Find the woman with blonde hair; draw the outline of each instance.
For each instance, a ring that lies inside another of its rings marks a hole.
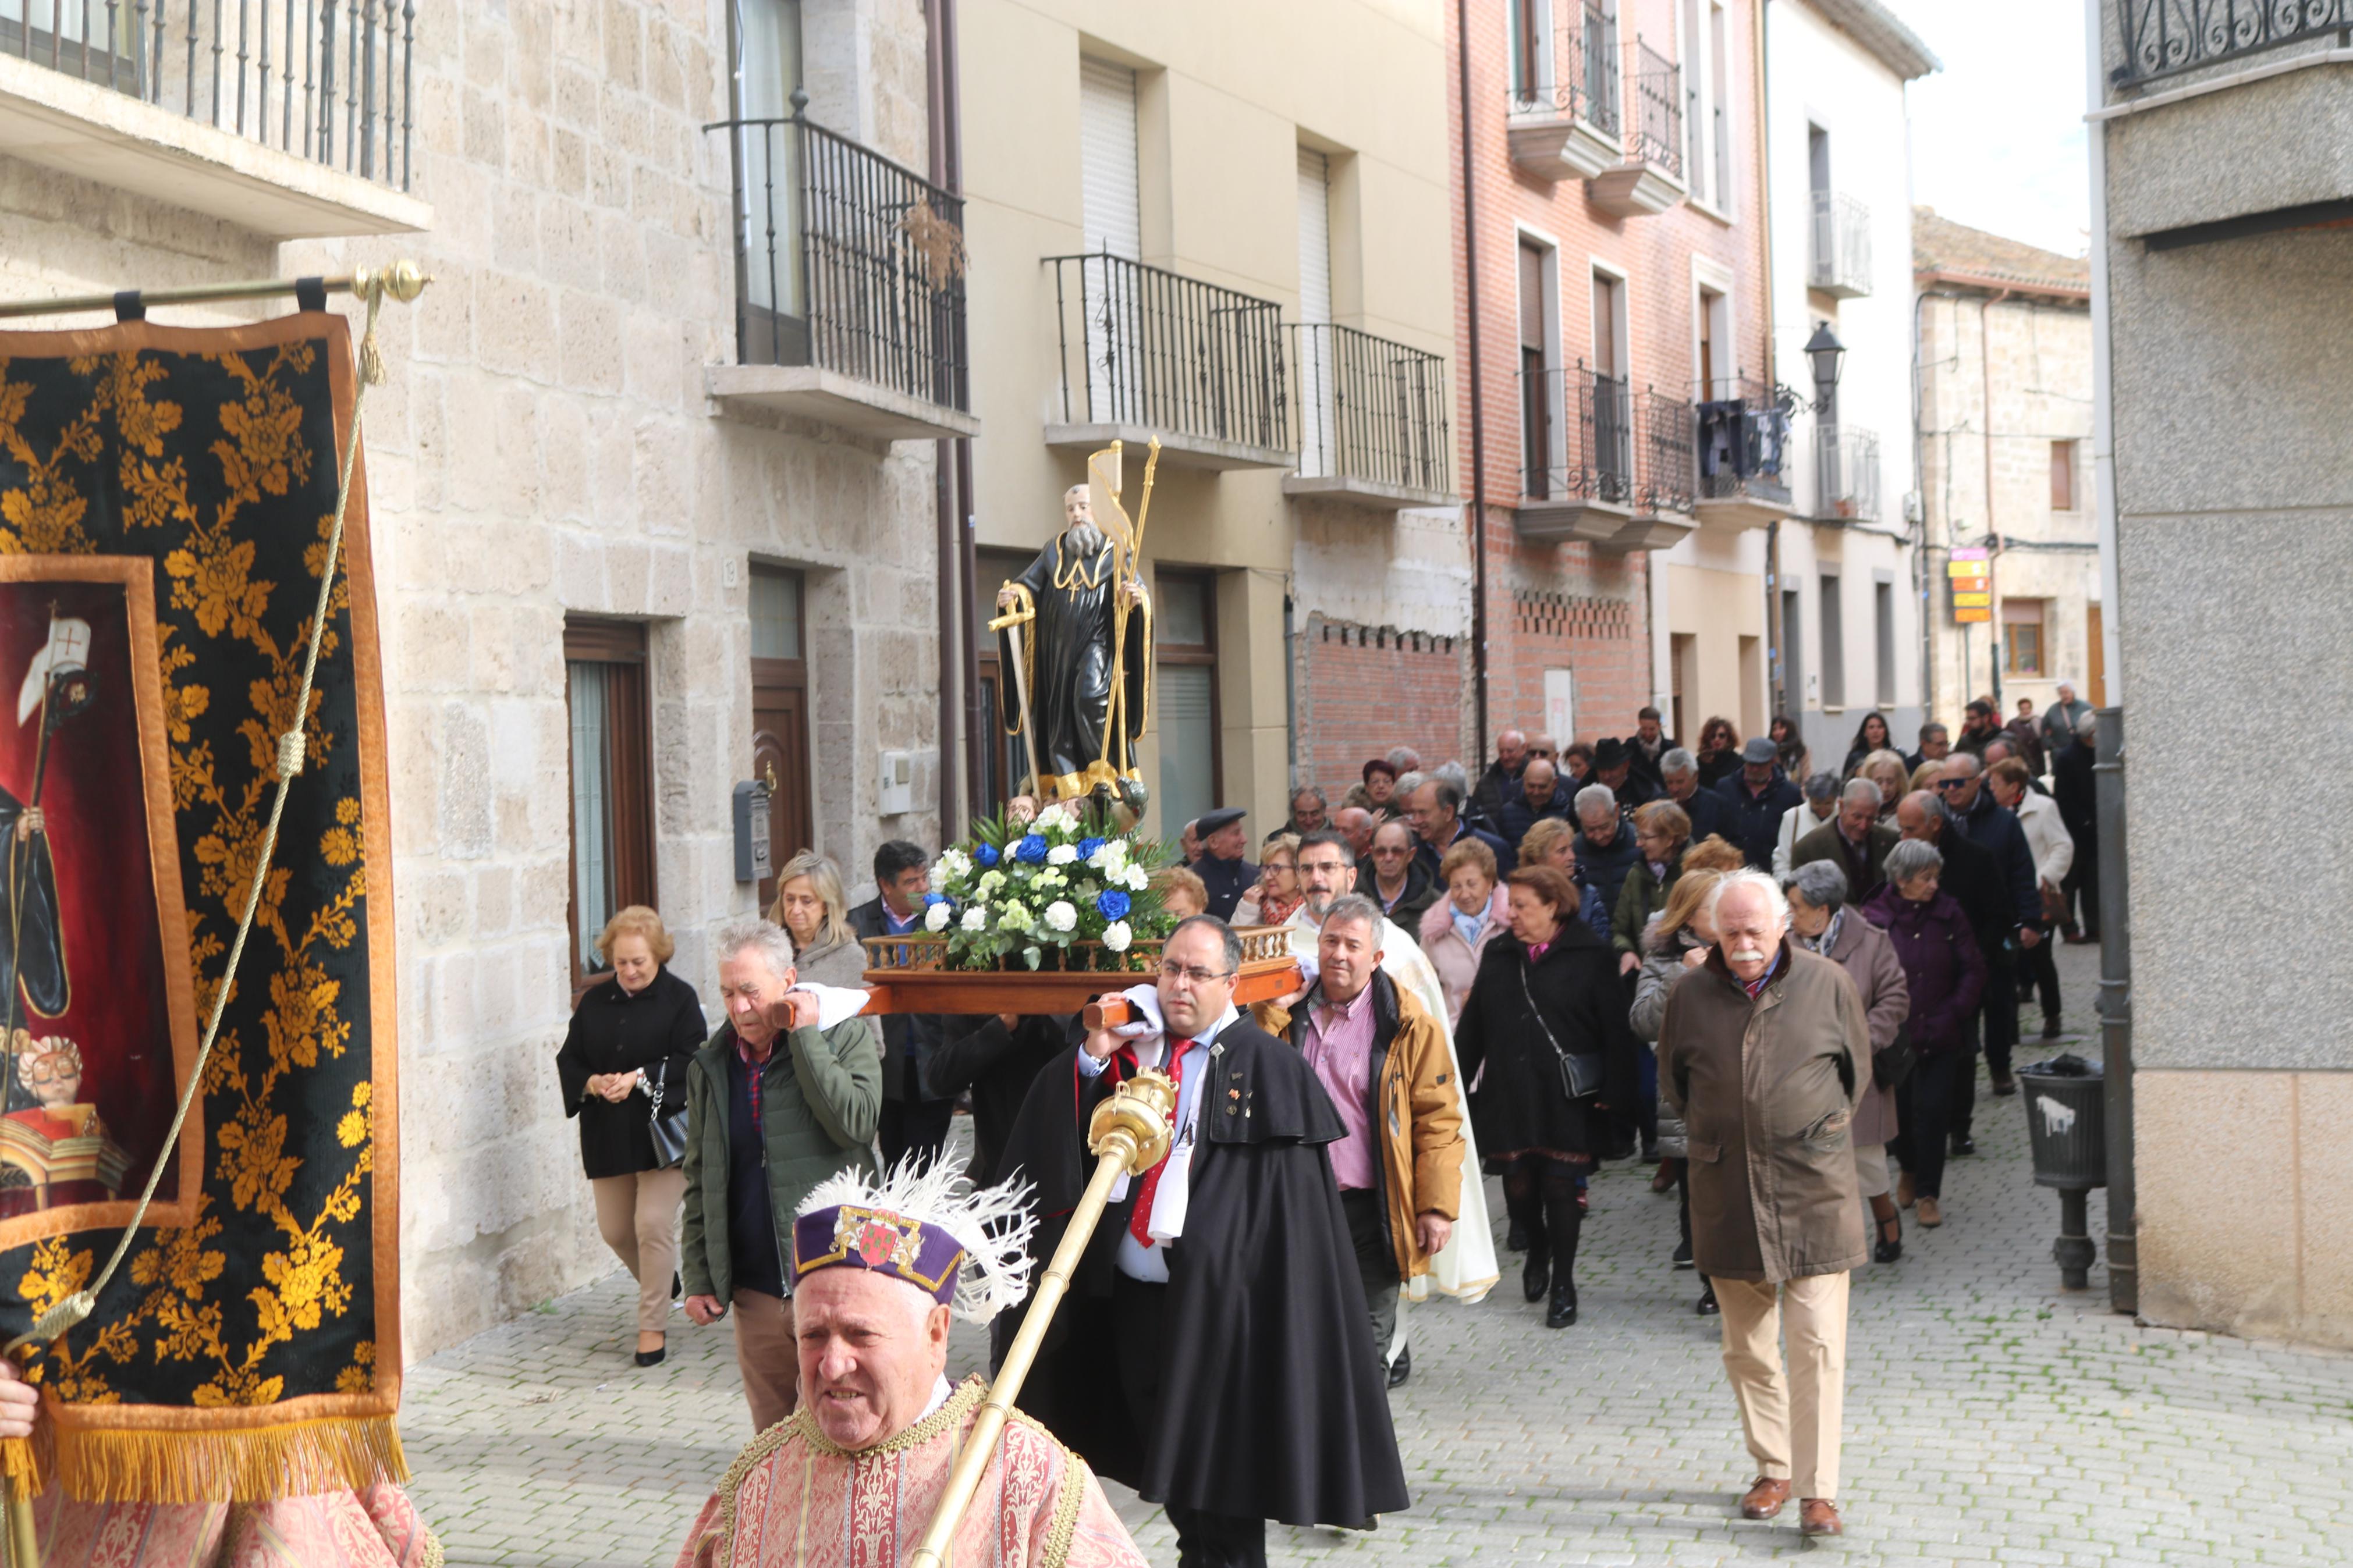
[[[848,919],[846,898],[839,870],[828,858],[807,849],[792,857],[777,872],[777,893],[769,913],[770,921],[784,928],[793,942],[797,980],[843,987],[860,985],[866,967],[865,953]]]
[[[1910,787],[1910,776],[1904,757],[1894,750],[1883,750],[1873,752],[1864,758],[1856,770],[1856,777],[1866,779],[1878,786],[1883,795],[1879,820],[1892,823],[1897,805]]]
[[[1271,836],[1262,846],[1257,885],[1239,900],[1231,924],[1235,927],[1288,924],[1303,901],[1296,863],[1301,839],[1298,834],[1284,832]]]
[[[1609,913],[1599,891],[1579,870],[1575,851],[1576,826],[1566,819],[1547,816],[1536,819],[1516,847],[1519,865],[1549,865],[1564,872],[1579,890],[1581,901],[1577,918],[1606,942],[1610,938]]]
[[[583,1166],[592,1188],[600,1235],[638,1282],[636,1364],[658,1365],[665,1357],[667,1313],[678,1289],[678,1216],[686,1184],[682,1167],[688,1064],[709,1033],[696,990],[665,967],[676,949],[659,916],[648,906],[628,906],[611,917],[595,944],[612,973],[581,995],[556,1062],[566,1116],[577,1118]]]

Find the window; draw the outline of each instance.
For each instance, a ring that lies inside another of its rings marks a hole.
[[[2003,667],[2006,674],[2025,677],[2041,677],[2046,673],[2046,614],[2049,601],[2039,599],[2005,598],[2000,604],[2004,649]]]
[[[2076,442],[2070,440],[2052,441],[2050,450],[2050,494],[2052,510],[2055,511],[2071,511],[2077,509],[2076,489]]]
[[[1793,714],[1805,705],[1810,694],[1807,690],[1802,653],[1801,591],[1792,587],[1781,590],[1780,656],[1782,662],[1783,702]]]
[[[1892,580],[1874,583],[1874,618],[1876,654],[1876,705],[1883,709],[1894,707],[1896,701],[1895,589]]]
[[[1548,279],[1553,257],[1543,247],[1523,238],[1518,247],[1519,369],[1523,405],[1522,444],[1525,495],[1531,499],[1547,499],[1551,496],[1550,471],[1553,466],[1556,398],[1552,364]]]
[[[1551,96],[1553,86],[1551,28],[1552,0],[1509,0],[1511,81],[1514,105],[1520,108],[1535,108]]]
[[[1839,574],[1823,574],[1819,576],[1820,643],[1820,702],[1825,710],[1845,707],[1841,583]]]
[[[613,913],[625,906],[655,903],[654,846],[645,627],[638,624],[567,619],[564,633],[569,739],[572,881],[569,914],[575,984],[603,968],[593,945]]]
[[[1297,344],[1301,390],[1300,473],[1314,477],[1336,472],[1335,429],[1336,380],[1334,363],[1336,335],[1330,331],[1333,296],[1328,159],[1324,153],[1305,147],[1297,148],[1299,297]]]
[[[734,154],[742,170],[737,243],[743,258],[740,298],[746,303],[744,353],[762,363],[787,363],[790,354],[806,355],[807,326],[799,258],[800,142],[788,128],[772,124],[745,124],[737,129]],[[793,115],[791,96],[802,84],[801,0],[731,0],[731,35],[735,55],[732,90],[735,117],[742,121],[778,121]]]
[[[1719,0],[1683,0],[1681,25],[1684,99],[1685,168],[1693,198],[1728,215],[1731,164],[1729,151],[1730,116],[1725,100],[1727,74],[1726,17]]]
[[[1158,789],[1155,807],[1162,823],[1176,827],[1218,805],[1220,772],[1218,694],[1216,685],[1214,580],[1207,575],[1156,573],[1154,612],[1156,726],[1160,749]]]
[[[754,565],[750,582],[751,676],[754,720],[752,777],[770,784],[771,866],[779,866],[801,849],[814,847],[808,736],[808,701],[805,637],[805,580],[798,572]],[[761,881],[756,894],[761,909],[766,909],[776,891],[773,876]]]
[[[1082,211],[1085,247],[1130,259],[1141,258],[1136,74],[1134,70],[1091,58],[1081,58]]]
[[[1623,280],[1597,269],[1592,276],[1592,322],[1591,450],[1588,458],[1594,471],[1597,495],[1614,500],[1624,500],[1630,493],[1632,482],[1632,413],[1626,347],[1625,289]]]

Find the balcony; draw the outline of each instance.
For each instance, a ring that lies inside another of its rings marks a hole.
[[[1304,322],[1291,327],[1300,435],[1297,472],[1283,480],[1286,494],[1327,498],[1385,510],[1452,506],[1451,461],[1448,442],[1446,367],[1441,357],[1344,326]]]
[[[1767,525],[1791,514],[1791,495],[1785,479],[1784,464],[1793,396],[1785,390],[1737,376],[1698,384],[1695,416],[1698,479],[1696,510],[1701,527],[1734,532]]]
[[[1813,516],[1820,520],[1836,521],[1874,521],[1880,515],[1880,458],[1878,437],[1869,430],[1823,424],[1816,426],[1814,448],[1817,500]]]
[[[2113,85],[2126,87],[2296,43],[2329,40],[2353,27],[2353,0],[2119,0],[2125,59],[2110,73]]]
[[[1588,188],[1593,204],[1620,217],[1654,216],[1683,203],[1687,193],[1683,179],[1683,97],[1679,68],[1637,38],[1633,53],[1633,112],[1624,164],[1592,178]]]
[[[969,408],[961,202],[911,171],[849,140],[797,116],[723,122],[733,157],[736,281],[736,363],[705,366],[705,392],[725,407],[769,409],[884,440],[970,437],[980,429]]]
[[[408,194],[414,118],[415,0],[326,0],[296,7],[269,0],[0,0],[0,154],[218,218],[268,239],[406,233],[430,226],[431,208]]]
[[[1626,379],[1596,372],[1580,363],[1571,370],[1526,371],[1521,374],[1523,477],[1514,522],[1522,537],[1535,541],[1581,540],[1607,552],[1667,547],[1691,531],[1689,521],[1672,514],[1691,510],[1694,458],[1689,404],[1646,394],[1638,400]]]
[[[1049,422],[1044,439],[1053,447],[1091,453],[1116,438],[1138,447],[1156,437],[1166,464],[1217,470],[1261,468],[1292,469],[1280,307],[1269,301],[1107,253],[1047,258],[1055,273],[1060,377],[1059,422]]]
[[[1841,299],[1865,297],[1871,293],[1872,252],[1869,207],[1862,201],[1841,193],[1816,189],[1811,194],[1808,288]]]
[[[1567,15],[1556,31],[1514,62],[1515,80],[1510,96],[1508,138],[1511,158],[1524,172],[1550,182],[1593,178],[1622,162],[1616,19],[1591,1],[1559,0]]]

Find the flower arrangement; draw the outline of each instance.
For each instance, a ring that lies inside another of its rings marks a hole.
[[[945,938],[949,969],[982,970],[1009,967],[1008,959],[1027,967],[1106,967],[1095,950],[1109,956],[1109,968],[1141,968],[1140,960],[1125,957],[1134,942],[1165,937],[1175,924],[1151,884],[1151,872],[1167,858],[1161,844],[1115,830],[1104,817],[1080,802],[1051,804],[1031,816],[1021,809],[976,823],[973,840],[944,851],[932,865],[923,929]],[[1083,963],[1070,963],[1069,956],[1082,946],[1090,949]]]

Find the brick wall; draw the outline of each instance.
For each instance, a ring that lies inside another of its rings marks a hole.
[[[1465,640],[1330,620],[1314,614],[1302,630],[1295,676],[1298,735],[1298,782],[1323,787],[1335,807],[1346,787],[1360,781],[1363,762],[1402,743],[1416,748],[1427,764],[1458,757],[1470,763],[1464,725],[1469,663]]]

